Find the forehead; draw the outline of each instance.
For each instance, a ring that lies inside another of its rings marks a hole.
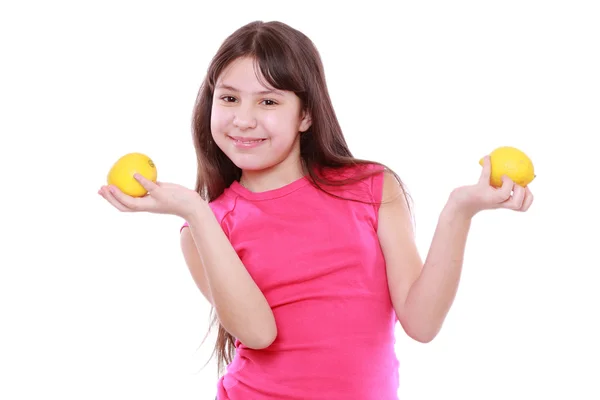
[[[272,91],[275,89],[269,86],[253,59],[245,57],[233,61],[225,68],[219,76],[216,83],[217,88],[223,87],[236,89],[243,92],[253,93],[265,91]]]

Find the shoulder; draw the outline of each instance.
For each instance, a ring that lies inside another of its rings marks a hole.
[[[367,162],[347,166],[332,168],[324,168],[319,171],[320,177],[326,179],[328,188],[336,188],[356,190],[357,189],[367,190],[377,198],[377,190],[381,186],[383,177],[386,167],[376,163]],[[377,199],[370,199],[371,202]]]
[[[209,206],[216,218],[220,225],[223,226],[223,224],[228,215],[234,210],[236,203],[236,197],[229,189],[225,189],[224,193],[220,195],[220,196],[209,202]],[[181,226],[180,231],[189,225],[187,221],[184,221],[183,225]]]
[[[384,165],[377,163],[367,163],[349,167],[343,174],[354,181],[363,185],[368,188],[371,195],[371,201],[379,205],[395,201],[399,199],[407,196],[404,185],[398,175],[393,171]]]
[[[401,178],[392,170],[383,164],[373,163],[369,163],[352,168],[352,175],[360,182],[368,188],[370,199],[377,215],[378,224],[381,219],[389,220],[391,216],[393,219],[412,220],[411,203],[411,198]]]
[[[381,202],[386,203],[393,202],[401,200],[407,200],[408,194],[404,185],[400,178],[392,171],[386,169],[386,170],[382,172],[380,179],[381,183]]]
[[[379,203],[378,218],[381,221],[380,226],[389,223],[396,225],[400,224],[404,226],[408,226],[412,224],[412,213],[411,198],[400,178],[393,172],[393,171],[385,170],[380,178],[381,184],[380,190],[381,194]]]
[[[223,194],[218,197],[210,202],[209,201],[209,205],[219,222],[222,223],[229,213],[235,209],[237,196],[229,190],[231,189],[226,189]]]
[[[351,179],[358,181],[364,181],[370,177],[380,174],[386,169],[386,167],[377,163],[371,162],[362,162],[356,164],[334,168],[328,167],[321,169],[321,174],[328,179],[341,180]]]

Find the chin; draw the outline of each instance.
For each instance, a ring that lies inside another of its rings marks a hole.
[[[270,160],[266,160],[263,158],[259,158],[243,156],[241,157],[238,155],[231,158],[234,164],[239,168],[245,171],[260,171],[269,169],[278,164]]]

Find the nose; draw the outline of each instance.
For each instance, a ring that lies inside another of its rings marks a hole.
[[[240,106],[236,111],[233,121],[234,126],[242,130],[251,129],[255,128],[257,123],[255,115],[252,111],[251,107],[247,106]]]

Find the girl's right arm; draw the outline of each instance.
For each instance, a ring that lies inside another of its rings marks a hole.
[[[208,204],[203,201],[194,214],[188,221],[189,226],[181,231],[181,247],[185,260],[195,282],[203,294],[212,304],[222,326],[232,335],[249,348],[260,349],[268,347],[276,338],[277,330],[273,313],[266,299],[244,266],[218,222]]]

